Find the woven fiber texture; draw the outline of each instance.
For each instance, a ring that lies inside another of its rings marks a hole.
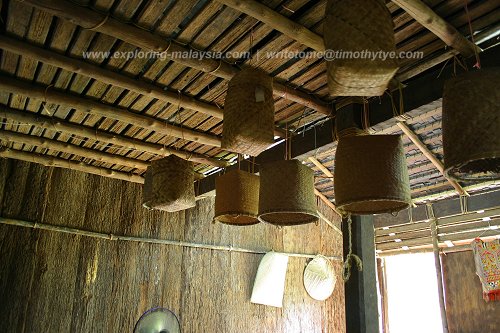
[[[274,107],[272,79],[264,71],[249,68],[243,70],[234,76],[229,82],[227,94],[225,99],[223,128],[222,139],[222,148],[235,152],[256,156],[269,147],[274,141]]]
[[[250,225],[258,223],[259,188],[260,183],[259,176],[239,170],[234,170],[216,178],[215,218],[218,221],[226,224],[239,226]]]
[[[289,226],[316,222],[318,218],[314,188],[314,175],[313,171],[299,161],[295,160],[285,160],[262,165],[260,172],[260,177],[259,220],[265,222],[281,226]]]
[[[401,137],[397,135],[368,135],[340,138],[338,145],[335,158],[334,184],[335,188],[335,200],[338,209],[347,213],[362,215],[367,214],[388,213],[398,211],[408,207],[411,202],[409,179],[407,165]]]
[[[173,212],[187,209],[195,206],[194,179],[194,172],[192,163],[174,155],[169,155],[167,157],[153,161],[146,171],[145,182],[143,190],[143,206],[149,209],[153,209]]]
[[[447,81],[444,85],[442,119],[444,160],[445,172],[448,176],[457,180],[493,180],[500,179],[500,68],[496,67],[467,73]]]
[[[326,50],[353,52],[351,57],[339,57],[327,62],[328,84],[331,96],[381,96],[398,69],[397,59],[387,57],[384,61],[381,57],[363,59],[360,53],[356,59],[356,53],[365,51],[376,52],[380,51],[389,52],[396,51],[392,17],[384,2],[379,0],[327,0],[324,28],[324,39]]]
[[[288,257],[287,255],[271,252],[264,255],[259,265],[256,276],[252,292],[251,299],[252,303],[267,305],[277,307],[282,307],[285,286],[287,266],[288,266]]]
[[[336,281],[336,278],[332,264],[328,259],[322,256],[317,256],[309,263],[304,271],[304,286],[307,292],[313,299],[322,301],[327,299],[333,293]]]

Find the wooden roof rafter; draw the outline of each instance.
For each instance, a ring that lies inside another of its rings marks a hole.
[[[94,11],[88,8],[79,6],[66,1],[62,1],[54,2],[46,0],[24,0],[23,2],[62,18],[82,27],[111,36],[124,41],[141,48],[158,52],[165,53],[170,60],[181,63],[188,67],[195,68],[203,72],[228,80],[238,72],[238,68],[226,62],[212,59],[197,59],[186,57],[170,57],[168,56],[177,53],[189,53],[190,49],[183,46],[177,43],[165,40],[161,37],[153,34],[146,30],[130,25],[124,24],[113,18]],[[332,111],[328,105],[309,94],[275,81],[273,85],[274,93],[280,97],[284,98],[314,109],[325,115],[331,115]]]

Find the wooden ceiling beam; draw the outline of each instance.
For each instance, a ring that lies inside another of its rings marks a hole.
[[[137,169],[141,171],[145,171],[151,162],[131,158],[116,154],[109,153],[98,150],[83,147],[73,144],[43,137],[35,136],[12,131],[0,130],[0,140],[3,140],[7,142],[30,145],[39,148],[44,148],[65,153],[79,156],[83,158],[91,159],[99,162],[122,166]],[[195,179],[200,179],[204,177],[203,174],[195,172]],[[43,155],[47,157],[51,155]]]
[[[136,174],[118,171],[86,164],[82,162],[69,160],[64,159],[52,156],[38,154],[6,148],[0,148],[0,157],[13,159],[40,164],[49,167],[55,167],[69,169],[83,172],[120,180],[143,184],[144,182],[144,178]]]
[[[468,40],[454,27],[436,13],[426,4],[420,0],[391,0],[404,10],[418,22],[428,29],[449,46],[455,49],[466,57],[472,56],[477,52],[481,52],[481,49]]]
[[[117,148],[124,148],[149,153],[158,156],[164,156],[173,154],[196,163],[204,164],[223,168],[229,165],[229,161],[220,160],[203,155],[183,150],[172,149],[160,144],[153,143],[127,137],[117,134],[95,129],[87,126],[76,124],[63,120],[24,111],[16,110],[0,105],[0,119],[3,118],[24,124],[28,124],[42,129],[55,131],[64,133],[68,135],[76,135],[103,143],[112,145]]]
[[[116,107],[76,95],[61,92],[51,87],[44,87],[36,85],[7,76],[0,76],[0,89],[7,92],[23,95],[56,104],[63,105],[76,109],[81,112],[117,120],[170,136],[211,146],[221,147],[221,139],[216,136],[192,130],[169,124],[164,121],[148,116],[135,113],[123,108]]]
[[[38,147],[80,156],[86,158],[92,159],[99,162],[119,165],[141,170],[146,170],[150,163],[142,160],[134,159],[119,155],[107,153],[99,150],[83,147],[73,144],[43,137],[24,134],[17,132],[8,131],[4,130],[0,130],[0,140],[22,144],[26,144]]]
[[[446,175],[444,171],[444,165],[427,147],[419,138],[418,135],[413,132],[406,124],[402,122],[398,122],[398,126],[403,132],[417,147],[432,163],[439,171],[443,176],[455,189],[459,195],[469,195],[460,184]]]
[[[223,119],[223,111],[215,105],[200,101],[190,96],[177,92],[166,90],[162,87],[124,75],[96,65],[77,59],[68,57],[62,54],[29,44],[4,35],[0,35],[0,48],[22,56],[26,56],[38,61],[58,67],[74,73],[80,74],[117,87],[130,90],[142,95],[161,100],[179,107],[194,110],[219,119]]]
[[[170,60],[184,65],[227,80],[231,79],[240,69],[226,62],[208,58],[200,59],[176,56],[176,54],[185,54],[189,53],[190,49],[171,41],[166,40],[162,37],[140,28],[132,25],[123,23],[113,18],[83,6],[79,6],[69,1],[31,0],[22,0],[25,3],[87,29],[95,31],[119,39],[143,49],[160,53]],[[285,85],[275,80],[273,86],[274,94],[278,96],[309,107],[319,112],[328,116],[332,114],[332,109],[324,102],[312,96],[307,93]]]
[[[323,37],[315,33],[303,26],[278,13],[265,5],[254,0],[216,0],[219,2],[238,11],[242,12],[268,25],[274,29],[315,50],[321,52],[325,51],[325,46]]]
[[[180,107],[194,110],[218,119],[223,119],[223,110],[216,106],[208,103],[197,100],[191,96],[176,92],[166,90],[162,87],[127,76],[78,59],[71,58],[58,53],[11,38],[4,35],[0,35],[0,48],[22,56],[27,56],[41,62],[98,80],[105,83],[133,91],[139,94],[167,102]],[[281,137],[285,137],[283,130],[276,128],[274,134]]]

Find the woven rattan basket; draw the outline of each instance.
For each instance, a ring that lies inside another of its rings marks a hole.
[[[224,117],[222,139],[222,148],[235,152],[256,156],[269,147],[274,141],[274,105],[272,79],[263,71],[249,68],[243,70],[237,74],[230,80],[224,106]]]
[[[411,202],[408,171],[401,137],[396,135],[367,135],[363,136],[342,137],[339,141],[335,158],[335,170],[334,174],[335,198],[337,208],[341,211],[358,215],[395,212],[408,207]]]
[[[398,69],[398,61],[393,58],[373,57],[371,53],[380,51],[387,52],[396,52],[392,17],[384,2],[380,0],[328,0],[326,8],[324,28],[324,41],[326,50],[339,51],[335,59],[327,61],[328,84],[331,96],[381,96]]]
[[[444,85],[442,118],[444,159],[445,171],[448,176],[458,180],[491,180],[500,179],[500,68],[496,67],[467,73],[447,81]]]
[[[143,189],[143,206],[149,209],[153,209],[173,212],[187,209],[195,206],[194,182],[194,172],[192,163],[174,155],[170,155],[167,157],[152,161],[146,172],[144,188]]]
[[[257,218],[258,214],[259,196],[259,176],[239,170],[234,170],[216,178],[215,219],[222,223],[239,226],[248,225],[259,223]]]
[[[314,222],[318,220],[315,196],[314,191],[314,174],[312,170],[297,160],[285,160],[262,165],[260,172],[260,177],[259,220],[265,222],[281,226],[287,226],[303,224]]]

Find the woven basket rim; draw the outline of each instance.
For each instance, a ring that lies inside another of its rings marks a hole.
[[[319,216],[316,211],[313,213],[309,211],[301,211],[279,210],[273,210],[271,211],[263,212],[259,212],[258,220],[261,222],[269,224],[276,226],[293,226],[311,223],[318,221],[319,217]],[[309,219],[302,221],[299,223],[294,223],[290,224],[286,223],[274,223],[264,220],[265,215],[274,214],[278,214],[280,213],[309,215],[310,217]]]
[[[253,221],[255,222],[247,223],[230,223],[220,220],[216,219],[217,222],[225,225],[237,227],[242,227],[254,225],[261,223],[260,222],[257,218]]]
[[[354,200],[350,200],[345,202],[341,204],[337,204],[337,209],[342,210],[355,214],[366,215],[397,212],[410,206],[410,202],[403,201],[399,198],[380,198],[376,199],[370,198],[357,198]],[[390,209],[368,210],[362,210],[364,211],[356,210],[346,210],[345,208],[354,204],[358,204],[361,202],[381,202],[381,201],[394,203],[394,204],[398,203],[400,204]]]
[[[226,212],[220,212],[215,216],[213,217],[216,218],[225,215],[237,215],[256,218],[259,216],[257,214],[253,214],[249,212],[240,212],[242,211],[235,212],[230,211]]]
[[[474,177],[473,174],[469,176],[459,171],[462,168],[466,165],[470,163],[488,159],[500,159],[500,151],[493,151],[491,156],[484,156],[489,152],[483,152],[469,155],[469,160],[461,163],[455,162],[455,164],[450,166],[445,166],[446,168],[444,171],[445,175],[456,181],[464,181],[487,180],[493,180],[500,179],[500,174],[496,176],[492,175],[493,176],[482,175],[478,177]]]

